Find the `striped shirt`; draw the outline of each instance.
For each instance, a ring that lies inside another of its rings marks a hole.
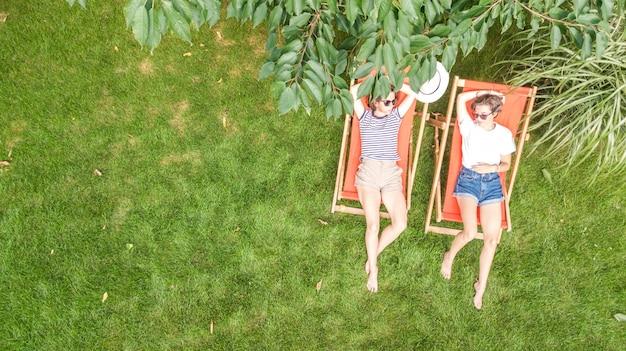
[[[375,117],[372,110],[366,109],[362,116],[359,118],[361,139],[361,158],[367,158],[375,160],[388,161],[395,161],[400,160],[397,150],[398,146],[398,133],[402,118],[399,113],[397,108],[393,108],[388,116],[380,117]]]

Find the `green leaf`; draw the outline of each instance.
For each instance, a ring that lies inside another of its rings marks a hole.
[[[375,51],[374,56],[374,64],[376,67],[380,67],[384,64],[383,61],[383,49],[382,45],[378,45]]]
[[[371,95],[372,89],[375,84],[376,80],[373,76],[369,76],[364,80],[363,81],[357,90],[357,98],[362,98],[360,97]]]
[[[369,38],[365,40],[361,46],[359,51],[356,57],[356,60],[359,61],[366,60],[374,51],[377,42],[375,37],[369,37]]]
[[[440,37],[444,37],[449,35],[452,31],[450,27],[444,24],[437,24],[428,32],[428,36],[431,37],[437,36]]]
[[[220,1],[218,0],[204,0],[204,1],[206,8],[207,20],[209,24],[211,27],[215,25],[220,18]]]
[[[406,14],[409,19],[409,20],[414,21],[418,18],[419,8],[421,5],[419,7],[414,5],[414,2],[411,0],[400,0],[401,7],[400,5],[400,7],[402,11]]]
[[[386,18],[392,7],[392,0],[380,0],[380,4],[378,10],[378,18]]]
[[[439,0],[439,4],[445,9],[451,9],[452,4],[452,0]]]
[[[576,22],[582,24],[587,25],[591,25],[596,24],[600,22],[600,18],[596,15],[592,13],[586,13],[588,14],[583,14],[577,17],[576,18]]]
[[[276,45],[278,38],[275,32],[269,32],[265,47],[266,52],[267,51],[270,51],[275,48],[276,48]]]
[[[338,76],[344,73],[346,69],[348,62],[349,61],[345,58],[339,58],[335,67],[335,75]]]
[[[148,12],[146,8],[141,5],[136,11],[132,21],[133,25],[132,26],[132,30],[136,40],[143,46],[145,46],[148,38],[149,30],[149,23]]]
[[[424,3],[424,12],[428,23],[430,24],[434,24],[437,13],[435,7],[432,2],[431,0],[425,0]]]
[[[597,32],[596,35],[596,57],[599,61],[601,59],[609,43],[609,38],[606,33],[602,32]]]
[[[263,64],[259,73],[258,79],[264,79],[268,77],[273,73],[275,65],[275,63],[271,61],[268,61]]]
[[[159,21],[160,18],[159,13],[161,11],[157,11],[156,16],[154,9],[152,8],[148,11],[149,25],[149,30],[148,37],[146,42],[146,46],[152,51],[157,47],[160,42],[161,38],[160,26]]]
[[[340,92],[341,103],[342,103],[344,111],[347,112],[345,113],[351,115],[355,112],[353,110],[354,106],[354,103],[353,98],[351,94],[348,89],[341,89]]]
[[[298,54],[297,53],[292,51],[288,51],[283,54],[278,60],[276,64],[278,66],[288,65],[292,65],[297,62],[298,58]]]
[[[457,37],[461,36],[471,27],[472,23],[472,18],[467,18],[460,23],[453,29],[449,35],[449,37]]]
[[[355,71],[353,75],[354,79],[358,79],[362,78],[366,76],[372,72],[375,66],[372,62],[365,62],[365,63],[358,67],[356,71]]]
[[[587,0],[573,0],[574,10],[575,15],[578,16],[579,16],[584,7],[587,5]]]
[[[311,79],[314,79],[313,74],[320,82],[317,84],[321,85],[321,82],[326,82],[328,77],[323,67],[319,62],[311,60],[309,60],[306,65],[305,68],[305,73],[307,73],[311,74]]]
[[[393,46],[388,43],[387,43],[383,45],[383,59],[384,65],[385,65],[388,72],[397,70],[396,69],[396,59],[394,50]]]
[[[185,21],[184,17],[174,9],[172,3],[169,1],[163,0],[162,3],[163,9],[169,26],[174,33],[186,41],[191,43],[191,39],[189,23]]]
[[[566,18],[569,14],[570,13],[558,7],[554,7],[556,8],[551,8],[548,13],[549,16],[554,19],[560,20]]]
[[[561,39],[561,32],[558,26],[553,24],[551,30],[550,34],[550,38],[551,46],[552,50],[554,50],[559,46]]]
[[[327,0],[327,2],[329,9],[332,14],[336,14],[339,12],[338,7],[338,5],[337,0]]]
[[[336,98],[335,97],[332,101],[331,105],[332,107],[332,117],[340,117],[342,114],[343,109],[342,108],[342,104],[340,99]]]
[[[354,24],[355,21],[357,17],[360,13],[360,2],[355,0],[351,1],[349,1],[345,3],[345,13],[346,17],[349,21],[350,24]]]
[[[175,10],[183,16],[187,22],[191,22],[191,21],[194,17],[193,12],[191,8],[189,3],[185,0],[172,0],[172,4],[173,4]]]
[[[285,87],[281,94],[278,102],[278,106],[279,114],[282,115],[286,113],[295,108],[296,96],[295,91],[290,87]]]
[[[273,8],[273,9],[270,13],[268,21],[268,25],[270,29],[276,28],[280,23],[282,19],[283,11],[283,7],[281,6],[277,6]]]
[[[410,49],[414,52],[423,50],[432,46],[432,43],[429,37],[419,34],[421,35],[415,35],[410,38]]]
[[[585,32],[583,38],[583,45],[581,55],[582,59],[585,59],[591,56],[592,51],[593,41],[591,36],[589,33]]]
[[[614,9],[614,4],[612,0],[601,0],[601,4],[599,9],[601,14],[604,21],[608,21],[612,15],[613,7]]]
[[[255,10],[253,16],[253,27],[257,26],[264,21],[267,16],[268,12],[267,2],[261,2],[261,3]]]
[[[454,43],[448,43],[445,48],[442,57],[442,64],[448,69],[454,65],[458,51],[458,45]]]
[[[124,10],[127,28],[132,27],[133,23],[133,20],[139,7],[145,7],[144,5],[146,0],[130,0],[125,7]]]
[[[322,93],[321,86],[320,86],[310,79],[306,78],[302,80],[302,85],[303,89],[307,92],[308,95],[312,96],[317,103],[320,104],[322,103]]]
[[[583,38],[582,33],[575,27],[571,26],[567,28],[572,39],[577,48],[582,48],[583,42]]]

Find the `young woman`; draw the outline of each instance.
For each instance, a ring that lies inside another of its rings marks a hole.
[[[368,278],[366,286],[370,292],[378,292],[378,273],[377,258],[380,253],[403,232],[407,225],[407,213],[406,202],[402,189],[402,170],[395,162],[400,159],[397,151],[398,145],[398,133],[402,118],[408,111],[417,96],[405,83],[400,90],[407,95],[396,108],[397,98],[393,85],[390,94],[384,98],[369,99],[369,106],[364,106],[362,100],[357,97],[358,83],[350,89],[354,99],[354,111],[359,121],[362,147],[361,152],[361,162],[357,171],[355,184],[357,188],[360,202],[365,212],[366,226],[365,238],[367,257],[365,268]],[[379,214],[381,198],[391,218],[391,224],[384,228],[379,238],[380,220]]]
[[[484,237],[483,247],[480,256],[478,281],[474,283],[475,294],[473,302],[476,309],[482,309],[482,299],[497,245],[501,222],[501,203],[504,197],[498,172],[507,171],[510,167],[511,155],[515,150],[515,144],[510,130],[496,123],[494,119],[501,110],[505,100],[504,96],[498,92],[484,90],[460,93],[457,98],[457,118],[462,139],[462,166],[453,195],[457,198],[463,223],[463,230],[454,238],[449,251],[445,252],[441,269],[442,276],[446,279],[450,279],[453,262],[456,255],[477,233],[477,208],[480,207],[480,221]],[[467,109],[467,103],[473,99],[471,107],[475,120],[470,117],[470,113]]]

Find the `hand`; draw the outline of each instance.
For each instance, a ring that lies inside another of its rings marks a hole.
[[[502,104],[506,103],[505,102],[505,96],[501,92],[493,90],[484,90],[485,93],[491,95],[495,95],[500,97],[502,101]]]

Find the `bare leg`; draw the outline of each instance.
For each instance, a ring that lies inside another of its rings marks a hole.
[[[407,216],[406,201],[402,192],[399,191],[395,192],[388,192],[382,193],[382,199],[388,212],[391,217],[391,224],[384,228],[378,241],[377,252],[377,256],[405,230],[407,226]],[[369,275],[369,260],[364,268]]]
[[[441,269],[441,274],[444,278],[449,280],[451,277],[451,273],[453,262],[458,252],[469,242],[474,238],[477,233],[477,222],[476,218],[477,208],[477,203],[474,199],[467,197],[457,197],[457,201],[459,205],[460,210],[463,221],[463,230],[456,235],[451,245],[450,250],[444,253]]]
[[[377,277],[378,271],[377,262],[380,219],[379,213],[380,209],[381,196],[380,192],[376,189],[365,187],[357,187],[360,202],[365,212],[366,226],[365,240],[367,256],[366,271],[368,274],[367,289],[371,292],[378,292],[378,284]]]
[[[480,257],[479,270],[479,280],[474,284],[475,294],[473,302],[475,307],[480,310],[482,307],[482,298],[486,288],[488,277],[498,243],[498,237],[500,233],[501,215],[501,206],[501,203],[492,204],[481,206],[481,225],[483,230],[484,240],[483,246]]]
[[[381,234],[378,244],[378,255],[401,234],[407,228],[407,214],[406,201],[402,192],[400,191],[395,191],[393,192],[386,192],[382,193],[382,200],[387,210],[391,217],[391,224],[384,228]]]

